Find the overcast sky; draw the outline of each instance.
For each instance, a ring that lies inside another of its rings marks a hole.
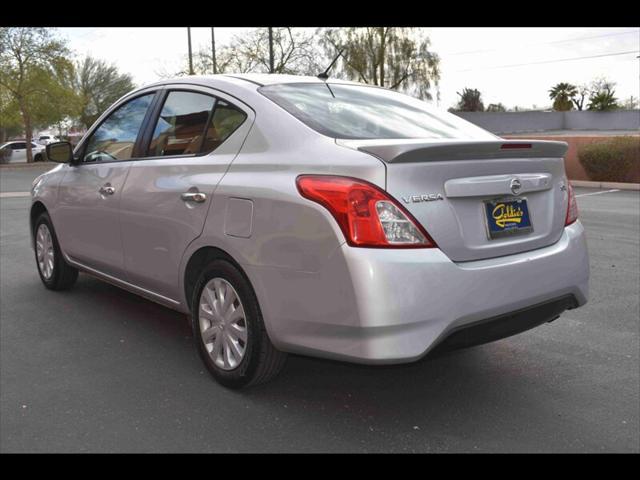
[[[485,106],[499,102],[507,106],[538,107],[551,106],[547,90],[560,81],[576,84],[589,83],[597,77],[604,77],[616,83],[616,95],[621,100],[640,95],[640,28],[424,28],[432,41],[432,50],[441,56],[440,107],[447,108],[455,104],[458,98],[456,93],[467,87],[480,89]],[[131,73],[139,85],[156,81],[160,72],[174,72],[182,67],[187,50],[186,28],[60,28],[58,32],[69,40],[71,48],[79,55],[89,54],[116,64],[122,71]],[[210,28],[192,28],[192,41],[194,49],[210,46]],[[217,46],[224,46],[236,35],[249,28],[219,28],[215,29]]]

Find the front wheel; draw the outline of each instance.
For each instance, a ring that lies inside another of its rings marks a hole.
[[[45,212],[40,215],[37,219],[34,226],[34,238],[36,262],[40,278],[45,287],[52,290],[63,290],[68,289],[76,282],[78,275],[78,270],[70,266],[63,258],[49,215]]]
[[[267,334],[255,293],[247,279],[233,264],[224,260],[214,260],[205,267],[196,284],[191,306],[193,331],[201,358],[214,378],[223,385],[232,388],[237,388],[267,382],[278,374],[284,365],[286,358],[286,354],[275,349]]]

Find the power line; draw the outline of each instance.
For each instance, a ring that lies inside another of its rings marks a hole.
[[[461,70],[455,71],[455,73],[460,72],[464,72],[478,70],[486,70],[517,67],[524,66],[544,64],[555,63],[585,59],[606,57],[623,55],[637,53],[637,49],[633,51],[629,51],[587,56],[569,58],[552,60],[517,64],[504,65],[489,67],[484,67]]]
[[[592,39],[623,35],[627,35],[632,33],[639,34],[640,30],[631,30],[629,31],[612,33],[571,39],[558,40],[549,42],[526,44],[517,48],[526,48],[536,46],[541,46],[562,43],[573,42]],[[495,48],[491,49],[486,49],[470,51],[447,53],[440,53],[443,55],[454,56],[497,51],[504,50],[504,48]]]

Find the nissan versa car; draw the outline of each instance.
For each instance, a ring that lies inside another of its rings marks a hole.
[[[585,237],[573,193],[564,171],[565,142],[506,140],[405,94],[353,82],[281,75],[216,75],[168,80],[141,88],[120,99],[98,119],[74,150],[64,141],[47,146],[49,158],[62,164],[33,181],[30,220],[37,267],[44,286],[55,291],[72,287],[80,270],[190,316],[197,346],[206,366],[220,383],[235,388],[267,381],[280,371],[288,352],[369,364],[411,363],[429,353],[496,340],[556,319],[564,310],[579,307],[587,302],[589,269]]]

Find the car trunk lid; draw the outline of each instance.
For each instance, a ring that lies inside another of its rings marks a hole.
[[[491,139],[479,141],[455,140],[337,140],[338,144],[374,155],[386,164],[386,190],[399,201],[424,227],[444,253],[455,262],[476,260],[513,254],[546,246],[558,241],[563,231],[567,204],[566,180],[563,158],[568,145],[564,142]],[[523,216],[521,226],[508,228],[514,215],[503,215],[505,209],[509,212],[526,210],[531,228],[522,228],[526,223]],[[499,229],[494,223],[506,222],[507,227],[499,233],[491,229]]]

